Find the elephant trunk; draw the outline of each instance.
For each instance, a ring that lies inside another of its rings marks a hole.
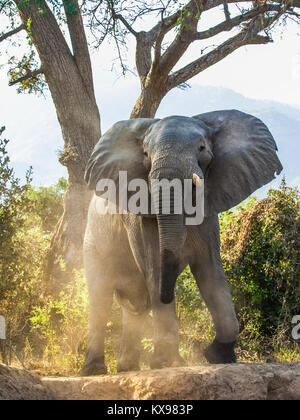
[[[171,215],[167,217],[158,216],[158,224],[160,247],[160,298],[163,303],[168,304],[172,302],[174,298],[174,291],[177,278],[180,273],[179,263],[183,240],[183,215]]]
[[[168,304],[172,302],[174,298],[174,291],[177,278],[180,273],[180,259],[183,243],[184,232],[183,217],[183,212],[177,215],[174,210],[178,203],[175,203],[175,195],[173,190],[171,189],[170,194],[161,195],[157,192],[153,198],[154,203],[159,210],[157,216],[159,240],[160,252],[160,278],[159,287],[160,299],[162,303]],[[163,175],[163,170],[159,174],[159,180],[166,179],[170,180],[179,178],[177,173],[172,176],[169,171],[165,178]],[[170,205],[170,214],[164,214],[163,209],[167,207]]]

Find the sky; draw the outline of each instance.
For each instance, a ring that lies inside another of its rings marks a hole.
[[[300,108],[300,46],[298,33],[300,29],[295,24],[291,24],[283,32],[277,31],[272,44],[251,46],[241,48],[220,62],[189,81],[190,86],[212,86],[229,88],[250,98],[275,101],[285,103]],[[17,94],[15,87],[8,87],[6,71],[0,70],[0,125],[6,125],[5,137],[10,139],[9,151],[12,163],[16,169],[17,175],[21,176],[31,164],[34,168],[34,185],[48,185],[54,182],[61,176],[66,175],[66,171],[57,161],[58,152],[64,148],[60,129],[50,94],[46,93],[45,98],[27,94]],[[139,84],[138,79],[133,73],[128,73],[125,78],[111,69],[112,60],[116,58],[116,52],[111,45],[106,44],[101,47],[99,51],[92,53],[92,58],[96,96],[100,111],[103,133],[116,121],[128,118],[139,92]],[[195,58],[201,45],[195,43],[185,55],[179,64],[180,66]],[[134,39],[128,41],[128,50],[129,64],[134,67],[132,59],[134,55]],[[168,95],[163,102],[163,114],[158,110],[157,116],[162,117],[168,115]],[[204,28],[209,26],[217,16],[211,14],[203,24]],[[185,105],[183,99],[181,114],[185,115]]]

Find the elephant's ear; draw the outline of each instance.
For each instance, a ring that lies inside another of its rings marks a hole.
[[[102,179],[110,179],[114,181],[118,191],[119,183],[119,171],[127,171],[128,183],[133,179],[139,178],[148,181],[148,171],[144,163],[144,156],[142,144],[144,138],[147,131],[157,120],[151,119],[141,119],[124,120],[117,123],[103,135],[96,145],[87,165],[85,176],[85,180],[90,190],[96,190],[97,183]]]
[[[205,184],[206,190],[206,197],[205,210],[206,214],[217,213],[227,210],[241,202],[253,192],[273,179],[281,172],[282,166],[277,156],[277,147],[272,135],[264,123],[254,116],[235,110],[226,110],[206,113],[192,117],[200,120],[213,129],[214,134],[212,139],[213,159],[208,170]]]

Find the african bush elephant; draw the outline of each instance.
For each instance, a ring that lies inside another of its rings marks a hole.
[[[216,331],[216,339],[205,351],[205,357],[211,363],[233,363],[237,361],[234,350],[239,331],[239,327],[221,263],[218,214],[238,204],[254,191],[270,181],[281,172],[282,167],[276,153],[277,148],[273,138],[267,127],[257,118],[236,110],[227,110],[206,113],[192,117],[173,116],[162,119],[133,119],[116,123],[98,142],[89,161],[86,173],[86,181],[91,189],[95,190],[100,179],[112,179],[118,188],[119,171],[127,171],[128,180],[141,179],[149,182],[154,179],[185,179],[204,180],[205,190],[205,217],[200,225],[186,226],[184,214],[172,214],[139,215],[128,212],[124,214],[99,214],[96,207],[103,198],[95,195],[90,204],[84,247],[84,260],[90,299],[90,330],[82,375],[93,375],[106,373],[104,361],[104,333],[114,291],[122,307],[123,329],[120,353],[117,367],[118,371],[139,370],[139,349],[143,323],[148,313],[152,310],[154,326],[154,352],[151,363],[151,368],[182,365],[183,361],[178,352],[178,329],[175,311],[174,290],[177,277],[189,263],[203,298],[212,316]]]

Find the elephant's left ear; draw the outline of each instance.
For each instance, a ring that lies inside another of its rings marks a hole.
[[[238,204],[259,188],[274,179],[282,170],[282,166],[277,156],[277,147],[272,135],[264,123],[254,116],[235,110],[226,110],[206,113],[192,117],[202,121],[213,130],[212,147],[214,156],[207,173],[205,186],[206,190],[206,196],[205,211],[207,215],[224,211]]]

